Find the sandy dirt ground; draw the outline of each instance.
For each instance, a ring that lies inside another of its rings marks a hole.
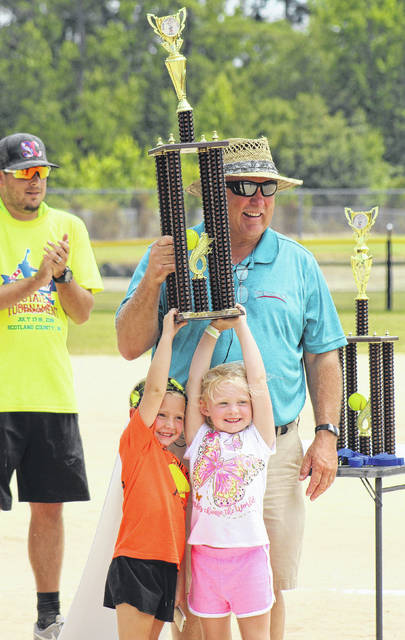
[[[374,545],[374,504],[358,478],[338,478],[328,492],[314,503],[308,503],[305,541],[298,590],[285,593],[287,608],[286,640],[371,640],[375,638]],[[92,500],[87,503],[68,504],[65,508],[66,546],[61,589],[63,613],[67,613],[77,588],[93,538],[113,467],[120,433],[127,420],[127,399],[130,388],[147,371],[148,359],[143,357],[131,363],[114,356],[83,357],[73,357],[73,363],[79,403],[81,429],[84,443]],[[26,553],[26,540],[29,506],[18,503],[16,488],[13,482],[14,502],[12,512],[0,513],[0,640],[31,640],[35,609],[34,583]],[[384,639],[389,640],[403,640],[405,636],[405,491],[385,493],[383,513]],[[396,361],[396,391],[397,443],[405,443],[405,356],[397,356]],[[311,439],[313,428],[311,409],[307,403],[302,413],[301,434],[303,439]],[[359,390],[367,389],[366,360],[360,356]],[[404,474],[384,480],[384,486],[404,484]],[[171,637],[166,627],[161,635],[162,639]],[[96,640],[89,629],[88,640]],[[235,627],[234,639],[240,637]]]

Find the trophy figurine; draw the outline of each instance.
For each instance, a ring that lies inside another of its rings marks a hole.
[[[161,39],[161,44],[169,53],[166,64],[179,101],[177,109],[180,139],[178,144],[171,133],[167,145],[160,138],[157,146],[148,152],[155,160],[162,235],[173,235],[176,269],[166,278],[168,306],[178,308],[177,321],[208,319],[241,315],[241,311],[235,307],[235,302],[226,193],[223,166],[223,148],[229,144],[227,140],[219,140],[215,132],[212,141],[207,141],[203,135],[200,142],[194,142],[194,129],[192,108],[187,101],[185,89],[185,72],[186,58],[179,52],[183,42],[180,36],[185,26],[186,9],[182,8],[174,15],[159,17],[147,13],[147,18],[154,31]],[[184,153],[198,153],[202,193],[205,230],[200,236],[192,229],[186,230],[184,199],[180,156]],[[190,282],[190,271],[193,275]]]
[[[361,437],[370,438],[371,436],[371,413],[370,400],[368,400],[365,407],[360,411],[357,417],[357,430],[358,428],[360,439]]]
[[[351,259],[352,268],[354,276],[358,289],[358,295],[356,299],[361,300],[367,300],[366,289],[370,274],[372,262],[372,258],[369,254],[369,250],[365,243],[370,229],[373,225],[378,214],[378,206],[368,211],[354,212],[349,208],[345,208],[345,214],[349,224],[353,229],[357,238],[355,249],[355,254]]]
[[[354,253],[351,257],[351,264],[358,291],[356,298],[356,335],[349,334],[347,346],[339,350],[340,361],[342,366],[344,382],[344,393],[341,412],[341,432],[337,447],[342,448],[346,446],[365,455],[376,455],[384,452],[394,454],[395,450],[394,378],[394,366],[393,343],[399,338],[389,335],[387,331],[385,336],[368,335],[368,299],[366,289],[370,276],[372,261],[366,242],[368,234],[378,215],[378,206],[366,211],[356,212],[349,208],[345,208],[345,215],[351,228],[353,229],[356,242]],[[360,414],[348,406],[348,398],[357,391],[357,347],[359,343],[368,343],[368,359],[370,398]]]

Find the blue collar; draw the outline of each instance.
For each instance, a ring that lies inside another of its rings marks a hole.
[[[276,258],[279,252],[279,241],[277,233],[270,228],[267,228],[262,235],[258,243],[248,258],[249,258],[254,262],[268,264],[273,262]]]

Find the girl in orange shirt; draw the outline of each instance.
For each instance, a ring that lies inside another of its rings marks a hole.
[[[131,394],[131,419],[120,440],[120,455],[122,463],[123,515],[113,556],[106,581],[104,605],[116,609],[119,635],[120,640],[157,640],[165,621],[172,621],[174,607],[184,599],[184,580],[178,575],[185,548],[185,510],[189,489],[187,470],[167,448],[179,437],[183,430],[186,399],[183,387],[173,378],[168,379],[174,336],[185,323],[175,324],[174,317],[176,312],[173,308],[164,318],[162,335],[150,366],[146,380],[138,383]]]

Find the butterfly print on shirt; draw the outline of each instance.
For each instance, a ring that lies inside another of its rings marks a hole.
[[[222,454],[219,433],[211,432],[205,435],[199,449],[198,455],[193,470],[193,479],[195,491],[207,483],[211,483],[214,503],[219,507],[229,506],[243,499],[245,493],[245,489],[265,466],[264,461],[250,454],[243,454],[239,453],[229,459],[223,459]]]

